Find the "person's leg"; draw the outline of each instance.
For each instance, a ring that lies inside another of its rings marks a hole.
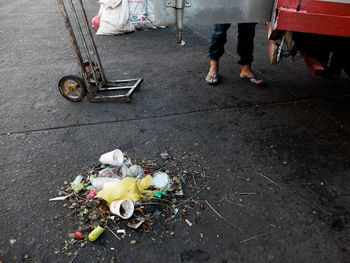
[[[238,36],[237,49],[237,53],[240,57],[240,60],[237,62],[241,65],[241,69],[240,78],[250,78],[250,82],[257,84],[261,84],[265,82],[261,79],[257,79],[255,75],[251,68],[251,65],[253,61],[254,44],[255,30],[256,23],[239,23],[238,26]]]
[[[210,43],[209,47],[208,54],[207,54],[210,59],[210,68],[208,74],[206,78],[206,82],[209,84],[216,84],[218,81],[218,76],[217,78],[218,72],[219,60],[224,53],[225,51],[224,46],[227,40],[227,35],[226,33],[230,26],[230,24],[214,24],[212,30],[210,38]]]

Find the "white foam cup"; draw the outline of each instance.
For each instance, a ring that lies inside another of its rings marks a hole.
[[[111,202],[110,206],[110,210],[112,213],[117,215],[123,219],[127,219],[131,217],[133,215],[134,209],[134,205],[132,201],[128,199],[124,199],[126,200],[118,200]]]
[[[112,165],[117,167],[121,167],[123,163],[124,159],[124,156],[122,151],[118,149],[115,150],[101,155],[101,156],[99,160],[100,163]]]

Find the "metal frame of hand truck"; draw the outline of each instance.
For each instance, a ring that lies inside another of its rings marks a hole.
[[[80,48],[64,3],[65,0],[57,0],[58,5],[64,18],[65,24],[71,40],[77,58],[83,81],[74,81],[78,82],[71,86],[67,83],[70,89],[65,95],[60,88],[61,94],[67,99],[73,101],[79,101],[85,96],[85,89],[83,96],[75,100],[69,98],[70,93],[76,91],[76,87],[84,83],[87,92],[87,96],[90,102],[109,101],[121,100],[126,102],[130,102],[134,91],[139,90],[143,80],[142,78],[108,81],[106,78],[90,26],[82,0],[77,0],[80,11],[80,17],[78,14],[76,6],[73,2],[73,0],[66,0],[69,4],[76,23],[75,23],[80,35],[83,48],[85,52],[86,61],[84,61]],[[59,83],[64,85],[65,80],[71,76],[62,77],[63,83],[61,80]],[[85,34],[82,26],[86,27]],[[89,39],[89,44],[87,43],[86,39]]]

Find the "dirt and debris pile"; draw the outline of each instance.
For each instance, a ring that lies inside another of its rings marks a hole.
[[[59,197],[51,198],[50,201],[64,201],[64,207],[68,209],[67,219],[79,222],[79,226],[76,233],[70,234],[71,241],[64,246],[79,243],[88,239],[93,242],[105,231],[109,231],[119,240],[124,239],[128,229],[140,232],[152,232],[156,231],[154,222],[158,217],[163,225],[170,221],[174,221],[189,203],[193,203],[193,198],[205,188],[205,172],[192,171],[188,166],[185,170],[183,160],[174,158],[167,153],[160,154],[157,160],[149,160],[135,161],[138,165],[132,163],[127,154],[119,150],[115,150],[101,156],[98,163],[84,168],[80,173],[71,183],[65,182],[58,192]],[[197,182],[193,176],[197,174]]]

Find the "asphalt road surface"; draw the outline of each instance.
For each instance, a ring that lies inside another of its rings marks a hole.
[[[208,69],[207,49],[210,26],[186,28],[184,34],[185,46],[176,45],[176,28],[142,31],[120,36],[97,36],[96,40],[108,79],[141,77],[145,80],[140,92],[135,93],[131,104],[118,102],[90,103],[85,99],[79,103],[72,103],[64,99],[57,90],[57,82],[62,76],[79,73],[73,50],[60,13],[56,1],[0,1],[0,70],[1,74],[0,119],[0,194],[0,261],[6,262],[109,262],[112,258],[119,262],[350,262],[350,144],[350,80],[344,73],[337,82],[311,76],[303,62],[285,59],[277,66],[270,66],[267,53],[268,46],[265,25],[258,25],[257,31],[254,68],[270,85],[266,88],[256,88],[239,79],[239,68],[235,51],[235,25],[230,30],[227,51],[221,62],[222,83],[215,87],[209,87],[203,82]],[[189,164],[208,174],[208,187],[195,198],[200,201],[207,200],[226,220],[221,219],[208,205],[200,211],[190,207],[175,220],[157,230],[159,234],[134,232],[120,242],[107,232],[99,240],[80,249],[75,258],[63,249],[69,233],[76,231],[76,222],[66,219],[67,210],[61,202],[47,202],[66,181],[70,182],[84,166],[96,162],[100,155],[116,148],[124,149],[134,159],[151,159],[166,151],[177,159],[190,158]],[[98,4],[88,0],[87,7],[89,18],[98,12]],[[186,224],[185,218],[194,223],[191,227]],[[227,221],[243,230],[234,229]],[[129,244],[131,239],[138,241],[133,245]]]

